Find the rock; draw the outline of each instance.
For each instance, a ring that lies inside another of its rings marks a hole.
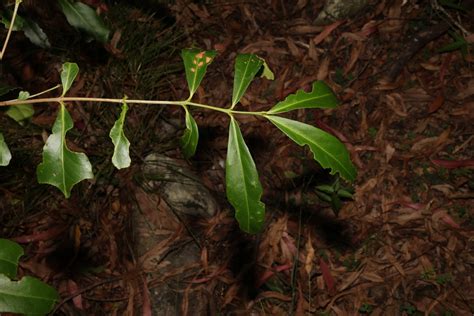
[[[355,15],[367,5],[368,0],[327,0],[323,10],[318,16],[315,21],[315,24],[319,25],[323,25],[328,24],[340,19],[344,19],[349,18]]]
[[[137,263],[145,274],[148,286],[147,291],[151,303],[152,315],[191,315],[202,316],[207,315],[210,302],[205,289],[192,286],[190,282],[193,276],[199,275],[201,267],[201,250],[196,240],[190,237],[188,233],[189,227],[176,216],[183,214],[187,215],[209,217],[215,215],[217,208],[217,203],[208,190],[190,170],[186,165],[178,160],[156,153],[147,156],[141,169],[139,183],[142,188],[137,188],[135,192],[136,206],[132,214],[132,222],[134,233],[134,247]]]
[[[196,216],[211,217],[216,213],[217,207],[217,203],[208,190],[200,181],[184,164],[177,160],[157,153],[152,153],[145,158],[144,164],[142,170],[143,181],[142,185],[146,191],[157,194],[166,201],[170,208],[179,213]]]

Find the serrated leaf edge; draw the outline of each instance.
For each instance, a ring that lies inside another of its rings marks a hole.
[[[347,174],[351,178],[347,178],[347,180],[353,181],[356,176],[351,170],[346,168],[344,164],[340,163],[339,159],[332,154],[332,153],[325,150],[316,142],[311,141],[311,138],[308,138],[305,134],[301,134],[287,126],[286,127],[291,130],[296,134],[302,137],[306,142],[301,144],[292,138],[283,131],[278,125],[279,123],[275,123],[274,118],[282,119],[300,123],[300,124],[309,126],[320,131],[321,132],[333,137],[336,141],[341,142],[336,137],[318,128],[301,122],[292,120],[278,116],[266,115],[267,120],[268,119],[278,128],[286,135],[296,143],[301,146],[307,145],[313,153],[314,159],[320,163],[322,167],[331,169],[331,174],[335,174],[337,171],[331,165],[323,164],[312,150],[309,144],[313,144],[316,146],[327,155],[333,159],[338,165],[340,169],[345,170],[346,175],[342,175],[345,179]]]

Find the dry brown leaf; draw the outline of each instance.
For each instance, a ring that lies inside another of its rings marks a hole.
[[[305,260],[304,268],[308,276],[309,277],[310,277],[312,269],[313,269],[313,262],[315,255],[315,253],[314,249],[312,245],[311,234],[308,234],[308,238],[305,245],[306,252],[307,252]]]
[[[412,153],[427,154],[435,152],[448,143],[449,137],[451,131],[450,127],[442,132],[439,136],[433,137],[425,138],[413,144],[410,150]]]
[[[239,285],[235,283],[226,291],[223,302],[223,306],[225,306],[232,302],[234,299],[235,298],[237,297],[239,289]]]
[[[420,66],[426,70],[436,72],[440,70],[440,65],[438,65],[430,63],[419,63]]]
[[[379,26],[379,31],[383,33],[391,33],[399,31],[404,24],[403,25],[403,20],[400,19],[401,13],[402,1],[395,1],[392,5],[388,10],[386,18],[383,23]]]
[[[402,226],[404,226],[409,222],[417,220],[423,218],[423,212],[422,210],[416,211],[411,210],[413,209],[400,209],[399,211],[405,210],[409,213],[397,216],[395,219],[391,220],[392,223],[396,223]]]
[[[302,35],[318,33],[322,31],[324,28],[320,26],[306,25],[293,25],[295,26],[290,26],[288,29],[288,34],[298,35]]]
[[[383,278],[377,274],[373,272],[366,272],[362,274],[361,277],[369,281],[371,281],[377,283],[382,283],[386,281]]]
[[[474,95],[474,79],[471,79],[464,90],[460,91],[456,97],[456,98],[461,100],[465,99]]]
[[[346,289],[357,280],[364,271],[365,270],[365,266],[361,267],[358,269],[360,270],[350,273],[350,275],[345,277],[342,284],[337,288],[337,292],[339,292],[339,293],[345,290]]]
[[[340,25],[345,21],[340,20],[342,21],[337,21],[325,27],[325,29],[313,39],[315,45],[317,45],[321,43],[323,41]]]
[[[401,265],[396,258],[392,255],[391,250],[388,245],[385,248],[385,256],[388,260],[403,277],[407,276],[406,275],[406,273]]]
[[[351,71],[358,60],[361,53],[362,53],[364,46],[363,42],[359,41],[357,41],[353,43],[353,44],[351,52],[351,55],[344,69],[344,74],[346,75]]]
[[[297,5],[296,3],[296,7],[299,11],[300,10],[306,7],[308,3],[308,0],[298,0]]]
[[[378,181],[377,180],[376,178],[371,178],[363,184],[359,186],[356,186],[356,195],[361,197],[364,194],[368,191],[372,191],[376,186]]]
[[[196,5],[198,4],[193,3],[189,3],[188,6],[191,11],[198,17],[201,19],[206,20],[210,18],[210,15],[206,8],[207,7]]]
[[[385,159],[386,163],[389,163],[393,156],[396,150],[395,149],[391,144],[387,143],[386,147],[385,148]]]
[[[270,224],[268,229],[264,236],[259,248],[261,249],[258,260],[261,263],[266,266],[270,266],[277,260],[275,259],[281,255],[280,251],[279,246],[282,239],[283,235],[287,230],[288,219],[286,216],[282,216],[275,221]]]
[[[273,291],[267,291],[260,293],[257,298],[257,300],[263,299],[267,299],[271,298],[287,302],[291,301],[291,297],[281,293]]]
[[[438,94],[433,101],[429,104],[428,111],[430,114],[436,111],[444,104],[444,99],[445,101],[444,95],[440,94]]]
[[[293,39],[289,38],[285,38],[285,40],[291,53],[294,58],[298,59],[301,57],[301,53],[297,46],[296,45]]]
[[[403,98],[400,94],[396,93],[394,93],[386,95],[386,100],[387,106],[395,112],[398,116],[402,117],[406,117],[409,115],[408,114]]]
[[[309,40],[308,51],[308,56],[312,61],[317,62],[318,62],[318,53],[315,47],[314,41],[311,39]]]
[[[329,65],[330,61],[329,57],[325,57],[321,63],[321,64],[319,67],[317,75],[317,80],[324,80],[327,78],[328,74]]]

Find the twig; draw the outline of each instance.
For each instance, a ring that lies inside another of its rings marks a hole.
[[[0,60],[2,60],[5,52],[8,45],[9,40],[14,26],[15,20],[18,10],[19,6],[22,1],[23,0],[16,0],[15,3],[15,5],[12,17],[9,27],[7,35],[1,52],[0,53]]]

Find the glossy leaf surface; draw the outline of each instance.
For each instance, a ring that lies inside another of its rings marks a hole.
[[[185,109],[186,115],[185,119],[186,125],[186,129],[183,135],[180,140],[180,142],[184,155],[187,159],[193,156],[196,150],[198,142],[199,136],[199,132],[198,127],[188,108],[186,106]]]
[[[268,111],[269,114],[273,114],[286,112],[298,109],[309,108],[333,108],[338,105],[338,101],[336,97],[330,88],[322,81],[317,81],[313,83],[311,92],[306,92],[302,90],[297,91],[295,94],[288,95],[286,99],[276,104],[273,108]]]
[[[105,25],[102,20],[97,14],[96,11],[87,5],[79,1],[61,0],[57,0],[66,18],[70,25],[85,32],[91,36],[95,39],[103,43],[107,42],[109,37],[110,31]]]
[[[208,66],[213,60],[216,54],[216,51],[205,51],[197,49],[184,49],[181,53],[182,58],[184,63],[187,82],[190,93],[190,98],[193,96],[200,84],[206,72]]]
[[[336,137],[322,130],[310,125],[278,116],[274,116],[268,115],[267,118],[285,134],[300,146],[308,145],[314,156],[314,159],[319,162],[322,167],[331,169],[331,174],[340,173],[341,176],[347,180],[352,181],[356,179],[356,170],[350,159],[349,153],[343,143],[339,141]]]
[[[123,102],[122,108],[120,116],[116,121],[114,125],[110,131],[109,135],[114,145],[114,153],[112,159],[113,164],[117,169],[128,168],[131,163],[131,159],[129,153],[130,142],[127,138],[124,132],[124,126],[126,115],[128,108],[126,102]]]
[[[37,168],[37,177],[39,183],[46,183],[54,186],[60,189],[67,198],[69,197],[72,187],[79,182],[85,179],[89,179],[93,178],[92,167],[87,157],[84,153],[78,153],[69,150],[66,143],[66,134],[73,126],[73,122],[68,112],[62,103],[52,130],[53,133],[49,136],[43,149],[43,161]]]
[[[264,60],[253,54],[239,54],[236,59],[235,64],[234,83],[233,85],[232,102],[231,106],[234,107],[238,103],[257,73],[263,65]]]
[[[257,233],[261,230],[265,216],[265,205],[260,201],[262,194],[262,188],[255,164],[245,143],[238,125],[234,118],[231,118],[229,129],[228,151],[226,161],[226,189],[227,197],[229,201],[235,209],[235,216],[242,230],[248,233]]]
[[[12,157],[11,153],[5,141],[2,133],[0,133],[0,166],[7,166],[9,163]]]
[[[17,271],[19,259],[24,253],[23,248],[16,243],[6,239],[0,239],[0,274],[3,274],[10,278],[15,278],[17,274]]]
[[[12,281],[7,276],[0,274],[0,312],[6,312],[30,315],[45,315],[51,311],[55,303],[59,300],[59,296],[56,290],[50,286],[33,277],[25,276],[19,281]]]
[[[79,66],[75,63],[74,63],[67,62],[62,65],[61,78],[62,87],[63,89],[62,96],[64,96],[70,88],[76,77],[79,71]]]

